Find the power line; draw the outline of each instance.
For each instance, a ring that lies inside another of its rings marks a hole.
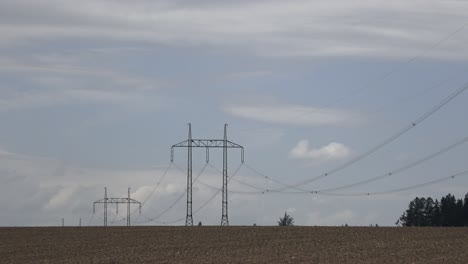
[[[260,187],[255,186],[237,179],[233,179],[231,175],[230,180],[255,189],[259,191],[248,191],[232,190],[232,188],[230,188],[229,193],[240,194],[258,194],[265,191],[265,189]],[[220,188],[207,183],[200,180],[198,180],[198,184],[200,184],[211,189],[216,190],[220,190]],[[222,173],[221,170],[210,164],[209,163],[209,167],[219,173]],[[244,163],[243,166],[247,167],[248,165]]]
[[[464,176],[468,175],[468,170],[448,176],[419,184],[409,186],[385,191],[378,192],[358,193],[332,193],[322,192],[318,193],[318,194],[330,196],[364,196],[383,195],[396,193],[414,189],[421,188],[427,186],[433,185],[438,183],[443,182],[454,179],[460,176]]]
[[[283,187],[272,191],[280,191],[292,188],[304,191],[296,187],[307,184],[332,175],[348,167],[369,156],[382,148],[388,144],[394,141],[427,119],[449,103],[459,95],[468,89],[468,83],[465,84],[447,97],[437,105],[414,121],[382,142],[379,144],[371,148],[367,151],[354,158],[338,167],[335,168],[327,172],[313,178],[291,185],[287,187]]]
[[[198,212],[210,203],[222,190],[223,189],[218,189],[216,193],[213,195],[207,200],[198,208],[192,213],[195,214]],[[183,221],[185,218],[186,217],[178,219],[177,219],[173,221],[156,221],[162,224],[172,224]],[[239,171],[242,164],[241,164],[231,177],[231,178],[235,176],[238,172]],[[145,223],[157,220],[155,219],[153,219],[150,221],[145,222]],[[183,197],[184,193],[181,197]],[[206,167],[207,166],[203,167],[206,168]]]
[[[170,168],[172,167],[172,163],[170,163],[166,168],[159,180],[148,196],[144,199],[141,205],[143,207],[150,198],[154,193],[156,190],[160,185],[165,178],[168,173]]]
[[[270,192],[276,192],[276,191],[256,186],[250,184],[237,179],[230,179],[232,180],[250,187],[257,189],[257,191],[246,191],[234,190],[230,189],[229,191],[230,193],[239,194],[248,194],[253,195],[264,194]],[[289,186],[266,175],[261,173],[257,170],[250,166],[246,163],[242,164],[244,166],[255,173],[253,174],[259,176],[263,179],[266,179],[270,181],[275,182],[282,185],[283,186]],[[214,190],[220,190],[220,188],[206,183],[199,180],[198,183],[203,185]],[[303,190],[303,192],[290,192],[284,191],[280,193],[309,193],[309,191]],[[217,170],[217,168],[212,166],[211,167]]]
[[[293,188],[297,189],[295,186],[284,183],[271,177],[267,176],[267,175],[260,172],[248,164],[246,162],[245,167],[247,168],[253,172],[255,173],[253,174],[259,175],[259,176],[272,182],[288,188]]]
[[[233,179],[231,180],[240,184],[257,190],[263,190],[265,189],[261,188],[258,187],[245,182],[237,179]],[[220,173],[222,173],[221,170],[220,170],[214,166],[210,164],[209,165],[210,167]],[[199,181],[199,183],[208,187],[214,187],[208,184],[204,183],[203,183]],[[229,191],[232,193],[242,193],[242,191],[231,191],[233,190]],[[250,192],[246,192],[244,193],[248,193]],[[214,188],[216,188],[215,186]]]
[[[238,194],[259,194],[265,192],[263,191],[243,191],[229,189],[229,193]],[[206,183],[204,182],[199,181],[198,183],[204,186],[214,190],[220,190],[220,188]]]
[[[184,197],[187,191],[185,190],[184,190],[171,205],[161,212],[161,213],[154,217],[150,218],[145,217],[147,221],[143,222],[139,222],[139,224],[142,224],[157,220],[168,212]],[[197,175],[194,180],[194,183],[197,182],[198,178],[202,175],[208,165],[208,163],[205,164],[205,165]],[[181,168],[174,163],[174,167],[181,171],[183,173],[185,173]]]
[[[223,189],[220,189],[209,199],[201,206],[196,210],[195,209],[195,213],[196,213],[202,209],[218,195],[222,190]],[[236,169],[232,175],[228,178],[227,182],[229,183],[238,173],[243,166],[243,163],[241,163]]]
[[[468,23],[465,23],[454,31],[443,37],[443,38],[436,42],[428,48],[424,50],[418,54],[408,59],[401,64],[391,69],[387,72],[380,76],[379,77],[380,81],[386,80],[388,78],[399,71],[402,68],[426,56],[429,51],[431,51],[450,39],[466,27]],[[355,96],[361,93],[369,87],[370,81],[360,88],[352,90],[349,94],[338,99],[335,104],[340,102],[344,100],[350,96]],[[330,104],[325,107],[331,107],[334,104]]]
[[[185,169],[182,168],[174,162],[172,163],[174,167],[175,168],[181,173],[184,174],[187,172],[183,170]],[[186,193],[186,190],[185,191]]]
[[[197,213],[209,204],[212,200],[216,198],[218,194],[222,191],[222,189],[218,189],[210,198],[203,203],[200,207],[193,211],[193,215]],[[173,221],[157,221],[156,219],[152,219],[148,221],[144,222],[140,222],[141,225],[143,223],[154,222],[152,221],[157,222],[163,224],[172,224],[183,221],[185,218],[184,216],[183,218],[177,219]],[[241,163],[231,176],[228,178],[228,182],[238,174],[243,165],[243,163]]]
[[[300,192],[307,193],[311,192],[316,193],[327,193],[339,190],[347,189],[361,185],[367,184],[375,181],[394,176],[407,170],[415,167],[433,159],[459,146],[468,142],[468,136],[467,136],[441,149],[422,158],[399,168],[393,169],[388,172],[378,176],[346,185],[319,190],[303,190],[289,193],[298,193]],[[269,179],[270,177],[260,173],[256,170],[252,168],[251,170],[264,177]],[[262,189],[264,191],[269,192],[282,192],[272,190]],[[255,186],[256,188],[261,189],[260,187]]]
[[[267,190],[259,187],[255,187],[257,188],[257,191],[247,191],[233,190],[231,189],[230,188],[229,193],[238,194],[258,194],[263,193]],[[203,182],[199,180],[198,183],[204,186],[214,190],[220,190],[220,188],[207,183]]]
[[[415,167],[430,160],[451,150],[456,147],[468,142],[468,136],[450,145],[443,148],[436,152],[426,156],[420,159],[397,169],[395,169],[382,175],[364,180],[360,181],[350,184],[332,188],[315,191],[317,192],[327,192],[346,189],[369,183],[389,177],[396,175],[407,170]]]
[[[450,80],[452,79],[452,76],[445,78],[442,80],[433,85],[426,88],[421,91],[417,92],[417,93],[410,96],[404,97],[400,97],[397,101],[396,103],[392,104],[393,107],[402,105],[408,102],[424,96],[441,87],[445,84]],[[380,104],[380,106],[372,111],[371,115],[375,115],[382,112],[388,107],[382,104]]]
[[[162,181],[164,180],[173,164],[174,163],[169,163],[169,164],[166,168],[156,184],[152,190],[143,201],[141,204],[141,208],[142,207],[145,205],[155,192],[157,188],[161,185]],[[142,214],[138,214],[136,220],[138,220],[141,215]],[[136,210],[139,210],[137,209],[136,208],[133,212],[133,214],[135,214]]]
[[[274,190],[267,190],[264,192],[252,192],[248,194],[266,194],[270,193],[281,194],[289,194],[302,195],[306,194],[313,195],[336,196],[340,197],[355,196],[364,196],[383,195],[396,193],[409,190],[420,188],[432,185],[454,179],[458,177],[468,175],[468,170],[452,175],[440,178],[430,181],[422,183],[400,188],[377,192],[370,192],[348,193],[339,193],[329,192],[319,191],[321,192],[316,191],[302,192],[304,191],[292,192],[294,191],[288,192],[289,191],[278,192]],[[243,194],[241,191],[237,194]]]
[[[294,189],[305,192],[309,191],[302,189],[298,187],[331,175],[340,171],[348,167],[372,154],[380,149],[386,145],[392,142],[428,118],[439,110],[468,88],[468,84],[466,84],[446,98],[440,103],[434,107],[412,123],[384,141],[380,144],[370,149],[366,152],[353,159],[346,163],[336,168],[314,178],[295,184],[287,184],[261,173],[247,164],[244,165],[256,174],[274,183],[279,184],[282,188],[267,190],[271,192],[274,191],[280,191],[288,189]],[[446,82],[446,79],[440,83],[436,85],[424,90],[422,94],[429,92],[434,89]],[[249,187],[255,187],[251,185]],[[240,182],[239,180],[236,181]]]
[[[334,196],[364,196],[383,195],[397,193],[414,189],[420,188],[455,179],[455,178],[468,175],[468,170],[467,170],[452,175],[430,181],[413,185],[395,189],[387,190],[388,191],[374,192],[348,193],[339,193],[320,191],[313,191],[305,192],[301,191],[297,192],[277,192],[274,190],[267,190],[266,192],[262,192],[261,194],[271,193],[284,194],[311,194],[315,195]],[[255,193],[260,194],[260,192]]]
[[[335,105],[335,106],[344,101],[348,98],[361,94],[364,90],[368,89],[370,84],[374,82],[379,83],[385,80],[399,71],[404,67],[409,65],[419,59],[426,57],[429,52],[437,48],[442,44],[450,39],[464,29],[468,24],[468,22],[463,24],[455,30],[451,32],[430,46],[419,53],[409,58],[398,65],[392,68],[388,71],[382,74],[374,80],[369,81],[365,83],[361,86],[356,89],[352,89],[348,94],[344,95],[322,107],[313,109],[312,113],[318,113],[322,112]],[[298,117],[302,117],[311,113],[302,113],[295,116]]]

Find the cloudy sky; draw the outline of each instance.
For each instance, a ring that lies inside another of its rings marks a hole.
[[[288,210],[299,225],[392,225],[415,196],[440,197],[450,192],[461,198],[467,191],[468,175],[429,186],[386,195],[356,196],[291,194],[299,189],[285,189],[278,182],[292,185],[309,182],[297,187],[303,190],[321,190],[352,184],[405,167],[458,142],[457,146],[411,168],[370,183],[334,192],[348,194],[381,192],[427,182],[467,170],[466,160],[468,148],[462,139],[468,136],[467,111],[468,92],[461,93],[448,104],[400,137],[364,158],[357,158],[418,119],[468,82],[468,49],[468,2],[459,0],[279,1],[256,0],[246,1],[171,1],[40,0],[0,0],[0,226],[59,225],[63,216],[67,225],[76,225],[81,217],[84,224],[102,225],[102,208],[92,215],[92,202],[102,198],[104,185],[112,197],[123,197],[130,186],[133,198],[146,202],[141,216],[134,215],[135,223],[158,217],[152,224],[169,223],[185,217],[185,201],[184,192],[187,153],[177,149],[174,165],[170,166],[170,146],[187,138],[187,123],[192,122],[194,138],[223,138],[223,124],[229,123],[229,139],[246,147],[246,165],[230,180],[229,215],[231,225],[275,225],[279,216]],[[194,211],[216,194],[221,182],[222,151],[212,151],[210,164],[194,184]],[[217,225],[221,222],[221,198],[219,194],[194,215],[194,221]],[[194,178],[204,168],[204,150],[194,150]],[[109,218],[112,225],[125,225],[123,206],[118,215],[112,209]],[[231,175],[240,162],[239,153],[233,150],[228,156]],[[317,181],[309,181],[354,160],[358,161]],[[284,192],[261,192],[281,188]]]

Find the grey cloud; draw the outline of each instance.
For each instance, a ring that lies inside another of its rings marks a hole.
[[[29,66],[25,66],[18,69],[20,73],[27,72],[28,76],[17,81],[28,84],[31,88],[17,88],[21,85],[15,85],[0,87],[2,94],[0,101],[0,111],[7,111],[11,110],[56,105],[63,105],[73,103],[106,103],[142,109],[144,108],[155,109],[162,107],[163,103],[159,98],[160,85],[158,81],[143,77],[132,76],[109,71],[100,72],[96,71],[82,72],[77,69],[70,69],[71,73],[56,72],[53,68],[32,68]],[[151,104],[144,102],[151,101]],[[7,66],[11,69],[11,65]]]
[[[363,117],[348,111],[337,109],[317,108],[299,105],[291,105],[274,104],[265,106],[259,105],[254,106],[242,105],[237,105],[229,106],[224,109],[229,114],[243,118],[261,121],[268,123],[288,124],[308,126],[323,126],[327,125],[338,126],[360,123],[362,122]]]
[[[468,6],[467,2],[434,0],[428,1],[349,1],[253,1],[230,4],[207,1],[200,5],[192,5],[182,1],[172,4],[168,1],[142,1],[137,4],[128,2],[84,1],[79,3],[67,1],[50,1],[36,2],[18,2],[3,3],[1,9],[11,15],[3,15],[3,25],[0,29],[4,41],[12,41],[27,38],[58,38],[77,37],[89,39],[109,38],[119,40],[147,41],[177,45],[215,45],[225,47],[241,48],[260,55],[275,56],[352,56],[407,57],[419,53],[421,49],[427,48],[465,23],[464,19]],[[427,56],[434,58],[459,59],[467,57],[463,44],[467,39],[461,34],[447,43],[443,49],[433,51]]]

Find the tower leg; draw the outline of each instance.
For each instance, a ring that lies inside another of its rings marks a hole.
[[[188,226],[193,226],[192,205],[192,138],[191,125],[189,122],[188,147],[188,156],[187,177],[187,204],[186,221],[185,225]]]
[[[128,193],[127,208],[127,226],[129,227],[131,222],[130,221],[130,213],[131,215],[130,210],[130,188],[128,188]]]
[[[107,226],[107,189],[105,186],[105,190],[104,205],[104,226]]]
[[[223,153],[223,177],[222,198],[222,209],[221,226],[229,226],[228,213],[228,172],[227,163],[228,165],[227,156],[227,124],[225,124],[224,128],[224,132]]]

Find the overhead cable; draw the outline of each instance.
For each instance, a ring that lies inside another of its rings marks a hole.
[[[352,159],[345,163],[327,172],[307,180],[291,185],[280,188],[274,190],[279,191],[288,189],[293,188],[301,191],[305,191],[296,187],[302,186],[332,175],[347,168],[365,158],[369,156],[400,137],[430,117],[458,96],[468,89],[468,83],[466,83],[451,94],[427,112],[385,140],[377,145],[374,146],[365,152]]]

